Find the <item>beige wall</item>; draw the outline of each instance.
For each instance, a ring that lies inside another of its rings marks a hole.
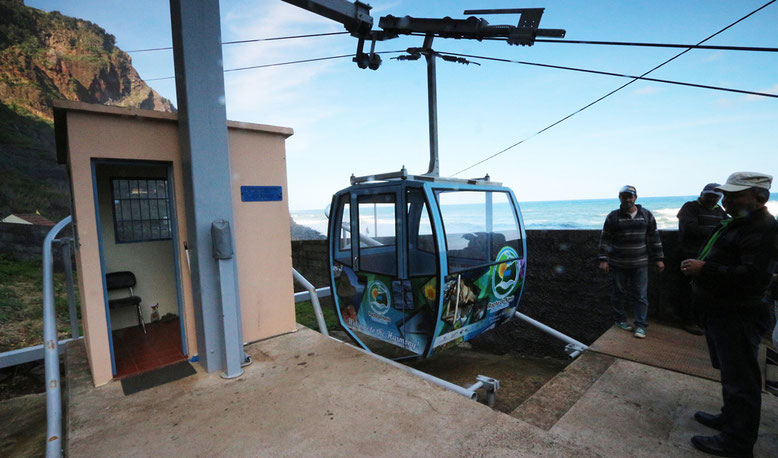
[[[178,316],[175,269],[172,240],[126,243],[116,243],[111,186],[111,178],[135,177],[167,179],[167,166],[137,166],[100,164],[96,168],[98,187],[103,254],[105,265],[103,270],[107,273],[121,271],[131,271],[135,274],[137,283],[133,290],[135,294],[143,299],[141,305],[146,323],[150,321],[151,305],[158,304],[160,316],[170,313]],[[125,307],[111,311],[111,324],[113,330],[138,325],[137,310],[133,307]],[[108,292],[110,298],[128,296],[128,289]]]
[[[95,385],[101,385],[112,379],[99,250],[91,170],[91,159],[122,159],[168,162],[172,164],[179,243],[187,241],[182,167],[178,143],[177,122],[174,114],[89,105],[71,102],[57,102],[55,114],[59,155],[63,150],[71,170],[75,223],[78,236],[77,260],[82,301],[82,318],[88,355]],[[292,133],[291,129],[231,122],[229,132],[233,181],[232,192],[235,222],[234,233],[244,340],[252,341],[295,330],[289,216],[287,198],[284,140]],[[191,280],[184,250],[180,248],[178,262],[181,267],[186,337],[190,356],[197,354]],[[282,202],[241,202],[239,186],[283,186]],[[126,259],[128,253],[118,251],[113,246],[104,253],[108,271],[112,270],[120,258]],[[142,265],[132,265],[136,275],[144,269]],[[139,292],[146,305],[151,304],[144,295]],[[144,244],[127,244],[132,249]],[[172,247],[164,256],[173,256]],[[105,238],[112,240],[112,234],[105,233]]]
[[[232,192],[235,226],[235,242],[244,340],[248,342],[295,330],[295,321],[288,203],[287,198],[284,137],[245,130],[229,129],[231,156]],[[240,186],[283,186],[283,200],[279,202],[241,202]]]

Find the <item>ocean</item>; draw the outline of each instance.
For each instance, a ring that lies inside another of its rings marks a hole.
[[[588,230],[600,230],[608,213],[618,207],[619,203],[617,198],[607,199],[519,202],[526,229]],[[672,197],[639,197],[636,203],[640,204],[652,212],[656,218],[659,229],[677,229],[677,214],[680,208],[685,202],[696,199],[697,196],[674,196]],[[327,230],[327,219],[323,209],[313,210],[292,211],[291,216],[297,224],[309,227],[326,236]],[[778,212],[778,200],[771,199],[767,204],[769,211],[775,216]],[[391,219],[385,221],[379,214],[377,231],[381,232],[381,226],[385,223],[389,223]],[[475,220],[477,215],[469,215],[459,212],[458,218],[466,219],[471,217]]]

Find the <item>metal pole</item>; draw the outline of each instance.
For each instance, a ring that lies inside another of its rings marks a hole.
[[[403,365],[394,361],[358,347],[352,346],[354,348],[379,360],[417,376],[432,383],[454,392],[472,400],[477,400],[477,393],[472,390],[454,384],[426,373]],[[345,343],[333,338],[333,340],[346,344]]]
[[[430,151],[430,160],[427,175],[439,176],[438,143],[437,110],[436,72],[435,55],[431,48],[431,46],[434,36],[430,34],[426,36],[422,47],[428,51],[425,55],[427,63],[428,95],[429,125]]]
[[[46,456],[50,458],[61,456],[62,407],[61,399],[58,343],[56,325],[56,316],[54,303],[52,242],[61,229],[72,221],[70,215],[55,225],[46,236],[43,243],[43,307],[44,329],[44,357],[46,381],[47,440],[46,445]]]
[[[329,336],[326,324],[318,298],[317,291],[312,284],[305,279],[296,269],[292,268],[293,278],[298,282],[309,292],[311,301],[313,305],[315,315],[321,333],[325,336]]]
[[[575,358],[583,352],[588,350],[588,346],[554,329],[519,312],[515,312],[514,316],[534,326],[542,331],[567,343],[569,345],[565,348],[570,351],[569,354],[570,358]]]
[[[63,261],[65,272],[69,310],[70,317],[71,333],[73,339],[79,338],[79,334],[77,312],[75,303],[74,286],[72,270],[71,252],[70,245],[74,240],[71,238],[63,238],[61,242]]]

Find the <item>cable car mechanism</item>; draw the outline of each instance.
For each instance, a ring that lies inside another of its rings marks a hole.
[[[513,192],[486,177],[473,180],[439,177],[435,58],[469,64],[465,59],[439,56],[431,47],[434,38],[476,39],[503,38],[511,45],[532,45],[537,36],[564,37],[565,30],[537,28],[544,9],[470,10],[463,14],[520,14],[519,25],[489,25],[487,21],[472,16],[466,19],[439,19],[385,16],[379,22],[380,30],[373,30],[369,4],[339,0],[284,0],[342,23],[359,41],[354,60],[360,68],[378,69],[382,59],[375,52],[375,43],[402,35],[424,35],[423,47],[410,49],[398,60],[417,60],[424,54],[427,63],[430,143],[430,161],[428,171],[421,175],[410,175],[403,165],[402,171],[351,178],[351,186],[336,193],[330,207],[328,233],[331,288],[340,325],[353,340],[368,351],[391,344],[401,355],[396,359],[429,357],[436,351],[476,337],[513,317],[522,294],[526,269],[526,241],[519,205]],[[372,42],[369,54],[363,51],[366,39]]]

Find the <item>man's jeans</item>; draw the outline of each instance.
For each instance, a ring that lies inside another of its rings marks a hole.
[[[625,307],[632,305],[634,308],[634,321],[636,327],[646,328],[647,324],[646,320],[648,307],[647,291],[648,275],[648,266],[633,268],[624,268],[610,267],[611,291],[611,303],[613,308],[614,318],[615,322],[627,321],[627,317],[625,311]]]

